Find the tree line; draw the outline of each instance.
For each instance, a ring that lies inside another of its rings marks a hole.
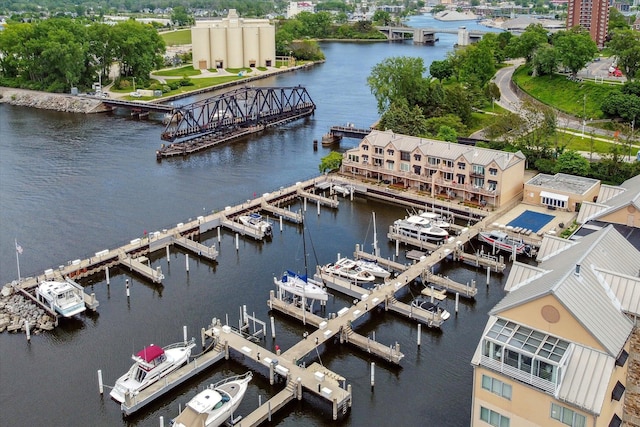
[[[53,92],[69,92],[72,87],[77,87],[82,90],[92,87],[93,82],[108,79],[110,67],[116,63],[119,67],[121,77],[131,79],[136,78],[141,87],[148,82],[150,72],[162,66],[165,43],[152,26],[140,23],[134,20],[127,20],[112,26],[100,23],[92,23],[88,25],[76,20],[65,18],[54,18],[30,23],[11,24],[0,35],[0,85]]]

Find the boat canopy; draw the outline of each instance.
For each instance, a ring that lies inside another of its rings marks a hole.
[[[306,282],[308,281],[306,275],[299,275],[289,270],[287,270],[286,274],[283,276],[282,281],[283,283],[288,281],[288,277],[297,277]]]
[[[136,356],[141,359],[148,363],[152,362],[154,360],[160,356],[164,354],[164,349],[160,347],[153,344],[149,345],[151,346],[146,347],[142,350],[137,353]]]
[[[249,216],[254,219],[260,219],[262,218],[261,214],[257,213],[251,213]]]
[[[188,406],[199,413],[203,413],[210,410],[215,408],[219,403],[223,403],[230,399],[226,396],[222,396],[217,390],[206,389],[197,395],[195,398],[188,402]]]

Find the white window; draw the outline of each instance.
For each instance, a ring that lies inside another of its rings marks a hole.
[[[511,401],[512,389],[511,385],[505,383],[499,380],[483,374],[482,379],[482,388],[500,396]]]
[[[410,164],[408,163],[401,163],[400,166],[400,170],[403,172],[409,172],[410,170]]]
[[[487,408],[481,407],[480,410],[480,419],[485,422],[492,426],[497,427],[510,427],[510,420],[506,417],[495,411],[493,411]]]
[[[551,418],[569,426],[576,427],[586,427],[586,420],[585,416],[581,415],[570,409],[553,403],[551,405]]]

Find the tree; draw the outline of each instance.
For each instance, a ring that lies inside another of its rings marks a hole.
[[[490,82],[485,85],[484,89],[484,93],[487,98],[487,99],[491,100],[492,104],[492,107],[495,101],[500,99],[501,95],[498,85],[493,82]]]
[[[575,27],[567,31],[561,31],[553,35],[553,44],[557,51],[557,55],[561,60],[562,64],[570,70],[571,74],[575,77],[580,70],[585,67],[588,62],[592,60],[598,51],[597,45],[588,32],[580,27]]]
[[[342,163],[343,158],[341,154],[335,151],[331,151],[327,156],[321,158],[321,162],[319,166],[319,172],[324,173],[327,171],[338,170]]]
[[[572,150],[566,150],[558,158],[555,165],[555,173],[564,173],[579,176],[589,176],[590,164],[588,160],[576,151]]]
[[[481,88],[494,76],[496,72],[493,53],[487,44],[480,44],[476,45],[471,45],[462,50],[457,53],[462,56],[460,72],[460,80],[467,83],[474,85]]]
[[[617,9],[612,6],[609,10],[608,32],[610,33],[614,30],[621,30],[630,29],[628,18],[624,15]]]
[[[452,128],[444,125],[439,128],[436,138],[444,141],[453,142],[457,142],[457,139],[458,135],[455,129]]]
[[[120,63],[121,75],[134,77],[140,81],[141,85],[149,81],[149,75],[152,70],[162,67],[163,59],[161,55],[165,50],[165,45],[163,40],[153,28],[149,25],[143,24],[133,20],[129,20],[117,24],[113,27],[112,31],[115,47],[115,57]]]
[[[375,25],[386,26],[390,25],[391,21],[391,17],[390,13],[379,9],[378,10],[377,9],[373,15],[372,20],[372,21]]]
[[[507,48],[507,51],[511,57],[521,57],[525,58],[526,62],[530,63],[533,57],[534,53],[539,47],[548,43],[548,39],[547,30],[540,24],[530,24],[520,36],[511,39]]]
[[[446,60],[433,60],[429,68],[429,72],[431,76],[437,79],[441,82],[446,79],[452,76],[454,72],[451,62],[445,59]]]
[[[614,30],[611,39],[607,45],[618,59],[618,66],[628,79],[634,79],[640,69],[640,34],[636,31],[628,29],[622,30]]]
[[[421,108],[416,105],[411,107],[404,98],[397,101],[396,100],[380,118],[379,128],[386,130],[388,129],[392,130],[396,133],[415,136],[427,136],[427,131],[426,120]]]
[[[179,26],[183,26],[192,25],[195,21],[193,17],[189,14],[184,6],[174,6],[171,16],[171,20],[175,25]]]
[[[611,117],[619,117],[629,123],[637,119],[640,119],[640,97],[633,95],[621,93],[613,94],[602,101],[601,108],[605,114]]]
[[[532,61],[532,65],[537,75],[542,76],[547,75],[551,78],[556,71],[560,60],[557,50],[554,46],[548,45],[542,45],[535,53]]]
[[[391,103],[404,99],[407,101],[408,105],[415,105],[423,88],[427,83],[423,77],[425,71],[425,67],[422,58],[414,57],[390,57],[375,65],[372,69],[371,74],[367,77],[367,81],[372,93],[377,100],[378,112],[381,113],[385,111]]]

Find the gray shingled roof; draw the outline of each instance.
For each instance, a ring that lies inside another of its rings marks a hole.
[[[539,268],[548,271],[524,286],[517,287],[504,297],[491,311],[491,315],[500,316],[501,312],[548,295],[554,295],[557,299],[574,317],[603,347],[608,354],[615,357],[626,342],[633,327],[632,322],[621,312],[621,308],[612,291],[602,280],[602,275],[596,271],[602,269],[629,275],[637,274],[640,253],[611,226],[583,238],[556,256],[542,263]],[[577,263],[581,265],[580,274],[574,274]]]

